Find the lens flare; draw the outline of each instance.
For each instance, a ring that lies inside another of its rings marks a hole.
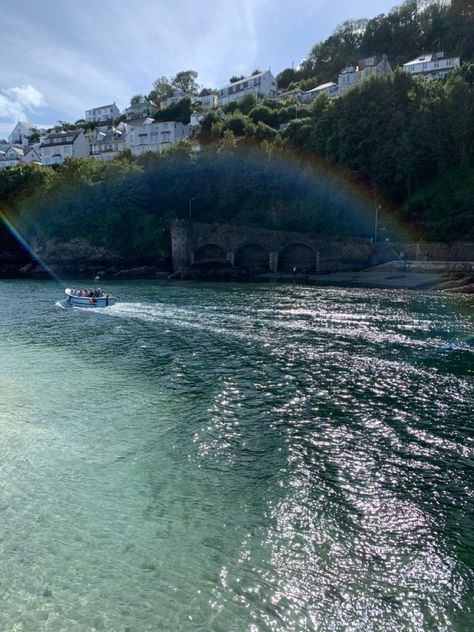
[[[28,240],[17,225],[12,220],[8,215],[5,210],[0,207],[0,218],[12,235],[26,252],[28,253],[30,257],[36,261],[40,266],[61,288],[65,288],[65,285],[58,276],[47,264],[32,247]]]

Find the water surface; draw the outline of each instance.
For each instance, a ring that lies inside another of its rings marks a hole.
[[[432,293],[271,285],[119,283],[110,286],[121,302],[105,310],[62,309],[55,305],[62,292],[51,282],[0,281],[0,630],[235,631],[359,631],[472,630],[474,574],[472,432],[474,401],[473,347],[467,344],[446,348],[474,333],[473,299]]]

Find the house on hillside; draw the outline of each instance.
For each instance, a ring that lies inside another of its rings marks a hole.
[[[435,53],[426,53],[402,65],[403,69],[410,74],[414,76],[422,76],[426,79],[430,80],[437,79],[443,79],[455,68],[460,66],[460,57],[448,57],[442,50]]]
[[[279,100],[284,101],[293,98],[294,98],[300,101],[304,91],[299,88],[294,89],[285,91],[279,91],[276,98]]]
[[[180,90],[173,90],[172,95],[160,101],[160,108],[163,109],[168,107],[178,102],[182,99],[186,97],[193,98],[193,95],[186,94]]]
[[[218,101],[219,105],[226,105],[232,101],[239,100],[247,94],[253,94],[259,100],[266,96],[273,98],[277,96],[277,83],[275,78],[269,70],[245,78],[227,85],[218,91]]]
[[[97,107],[86,111],[85,114],[85,118],[86,122],[90,123],[105,122],[112,121],[120,116],[120,111],[114,102],[113,104],[109,104],[104,106]]]
[[[191,101],[200,103],[204,109],[211,109],[217,107],[218,101],[218,95],[204,88],[198,96],[193,96]]]
[[[126,144],[131,150],[133,155],[137,156],[147,152],[160,152],[190,135],[190,131],[189,126],[181,123],[172,121],[166,122],[155,122],[148,119],[141,125],[134,126],[127,136]]]
[[[62,164],[67,157],[87,157],[90,151],[89,147],[89,143],[87,138],[82,130],[76,131],[60,132],[47,135],[43,138],[40,147],[42,162],[45,165],[51,165]]]
[[[93,139],[90,139],[90,156],[96,159],[105,161],[112,160],[115,156],[126,148],[125,141],[126,133],[114,127],[112,127],[105,132],[98,132]]]
[[[191,131],[193,131],[199,128],[199,126],[205,115],[201,112],[195,110],[191,113],[190,118],[190,120],[189,127]]]
[[[309,103],[311,102],[320,95],[324,93],[331,97],[337,96],[339,89],[338,85],[332,81],[327,83],[321,84],[310,90],[304,92],[301,96],[300,100],[304,103]]]
[[[35,125],[24,121],[19,121],[9,136],[8,140],[10,144],[18,145],[24,148],[28,146],[29,142],[29,136],[34,132],[38,132],[39,128]]]
[[[144,99],[144,100],[140,102],[130,106],[125,109],[126,120],[128,121],[152,116],[159,110],[159,106],[153,101],[148,99]]]
[[[362,81],[371,77],[385,77],[389,76],[393,73],[386,54],[381,55],[376,55],[359,61],[358,66],[351,66],[344,68],[338,78],[338,94],[342,94]]]
[[[23,162],[28,163],[33,163],[42,164],[41,157],[39,149],[39,144],[34,146],[30,146],[24,149]]]
[[[0,151],[0,170],[9,167],[15,167],[22,163],[24,156],[24,152],[22,148],[11,145],[4,151]]]

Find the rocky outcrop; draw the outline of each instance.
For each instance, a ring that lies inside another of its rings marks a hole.
[[[449,293],[463,293],[470,294],[474,293],[474,275],[465,275],[457,276],[435,286],[433,289]]]
[[[10,253],[4,252],[0,254],[0,276],[7,277],[35,277],[48,275],[47,269],[61,277],[68,278],[91,277],[98,275],[102,278],[166,278],[170,271],[171,264],[165,253],[157,252],[156,257],[130,258],[122,257],[112,249],[94,245],[85,239],[75,238],[67,242],[63,242],[56,240],[49,240],[39,244],[34,252],[37,259]],[[38,262],[44,262],[44,267]]]

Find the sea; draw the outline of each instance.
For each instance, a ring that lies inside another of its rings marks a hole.
[[[63,287],[50,280],[1,280],[0,285],[0,631],[241,632],[336,632],[473,631],[474,623],[473,425],[474,421],[474,297],[442,293],[306,286],[297,284],[251,284],[144,281],[111,283],[106,287],[119,301],[106,309],[63,308]]]

